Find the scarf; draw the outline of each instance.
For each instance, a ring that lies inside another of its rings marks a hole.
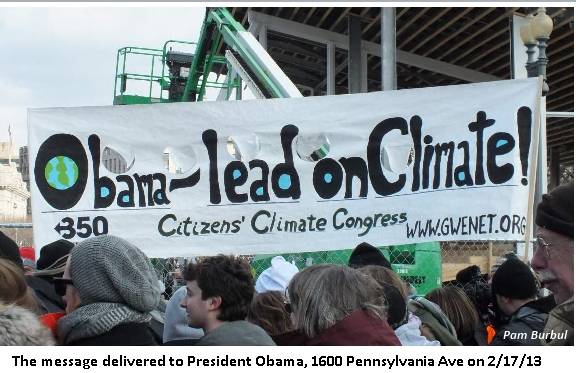
[[[125,305],[118,303],[93,303],[91,304],[82,306],[62,318],[58,322],[58,338],[60,344],[65,345],[75,341],[104,334],[108,332],[118,325],[129,323],[144,323],[149,322],[151,318],[148,313],[140,313]]]

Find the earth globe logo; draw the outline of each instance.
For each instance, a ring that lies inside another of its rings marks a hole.
[[[64,156],[57,156],[50,159],[45,166],[45,177],[48,184],[53,188],[60,190],[65,190],[70,188],[75,185],[78,180],[78,166],[71,158]]]

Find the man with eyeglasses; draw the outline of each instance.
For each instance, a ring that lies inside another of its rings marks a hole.
[[[572,183],[561,185],[548,194],[544,195],[541,202],[538,206],[535,221],[538,227],[536,231],[536,241],[531,266],[535,270],[542,285],[553,293],[557,305],[551,312],[548,318],[544,330],[544,337],[541,342],[545,345],[574,345],[573,333],[574,315],[573,294],[574,268],[573,264],[574,258],[573,236],[574,184]]]

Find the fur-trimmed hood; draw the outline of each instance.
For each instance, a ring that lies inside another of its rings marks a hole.
[[[27,309],[13,305],[0,304],[0,345],[5,346],[51,346],[55,344],[50,331],[44,326],[41,323],[36,315]]]

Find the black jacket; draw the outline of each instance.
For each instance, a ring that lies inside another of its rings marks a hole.
[[[125,324],[122,324],[115,327],[107,333],[93,337],[77,340],[66,345],[73,346],[152,346],[157,345],[156,341],[148,323],[129,323]]]
[[[551,297],[545,297],[530,302],[519,308],[515,313],[511,315],[509,322],[501,327],[497,332],[491,345],[496,346],[521,346],[540,345],[540,341],[537,337],[533,338],[533,331],[540,332],[544,329],[545,322],[550,311],[554,307],[554,303],[550,301]]]
[[[63,312],[66,306],[64,300],[55,292],[53,283],[49,280],[41,277],[29,276],[25,276],[26,282],[29,287],[34,290],[35,299],[36,299],[39,306],[40,312],[42,315],[48,313]]]

